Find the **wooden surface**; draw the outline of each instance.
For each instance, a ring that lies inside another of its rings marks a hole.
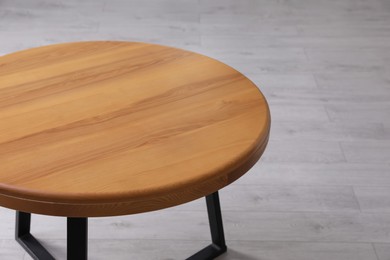
[[[190,52],[158,45],[126,42],[80,42],[54,45],[27,50],[0,57],[0,205],[27,212],[64,216],[105,216],[137,213],[159,209],[187,202],[209,194],[229,184],[241,176],[259,159],[267,144],[270,124],[269,110],[265,99],[255,85],[240,73],[230,67],[210,58]]]

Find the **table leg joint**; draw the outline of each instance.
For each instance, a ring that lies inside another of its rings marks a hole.
[[[227,247],[225,241],[220,204],[219,198],[218,191],[205,197],[206,198],[207,207],[212,243],[187,259],[188,260],[211,260],[221,255],[227,251]]]
[[[31,214],[29,213],[22,212],[16,211],[16,228],[15,237],[16,241],[20,244],[33,259],[38,260],[56,260],[30,232],[31,220]]]

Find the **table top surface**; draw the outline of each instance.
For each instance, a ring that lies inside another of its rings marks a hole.
[[[154,44],[106,41],[102,42],[85,42],[58,44],[25,50],[0,57],[0,205],[27,212],[72,217],[108,216],[137,213],[159,209],[184,203],[212,193],[236,180],[255,164],[263,152],[268,140],[270,124],[269,110],[265,98],[254,84],[239,72],[220,62],[200,54]]]

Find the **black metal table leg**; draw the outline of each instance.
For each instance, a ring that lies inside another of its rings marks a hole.
[[[29,213],[22,212],[16,211],[16,227],[15,238],[18,243],[22,246],[33,259],[38,260],[56,260],[39,242],[39,241],[32,236],[30,232],[31,218],[31,214]]]
[[[88,242],[88,218],[67,218],[67,260],[87,260]]]
[[[211,260],[223,254],[227,249],[225,242],[221,211],[218,192],[213,193],[213,194],[206,196],[206,201],[211,234],[212,243],[187,259],[188,260]],[[67,260],[87,260],[88,254],[88,218],[75,218],[67,217]],[[28,253],[36,260],[55,260],[55,258],[30,234],[31,214],[17,211],[16,214],[16,233],[15,238]]]
[[[221,211],[219,197],[218,192],[213,193],[213,194],[206,196],[207,209],[209,221],[212,240],[212,244],[211,244],[190,257],[186,260],[211,260],[221,255],[226,252],[227,248],[225,241]]]

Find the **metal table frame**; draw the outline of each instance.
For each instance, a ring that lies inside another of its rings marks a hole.
[[[224,253],[227,249],[225,241],[219,197],[218,191],[207,196],[206,197],[206,201],[210,228],[212,243],[198,252],[186,259],[188,260],[211,260]],[[87,260],[88,256],[88,218],[79,218],[67,217],[67,260]],[[16,227],[15,238],[20,245],[26,250],[33,259],[40,260],[53,260],[55,259],[40,243],[30,232],[31,222],[31,213],[16,211]]]

